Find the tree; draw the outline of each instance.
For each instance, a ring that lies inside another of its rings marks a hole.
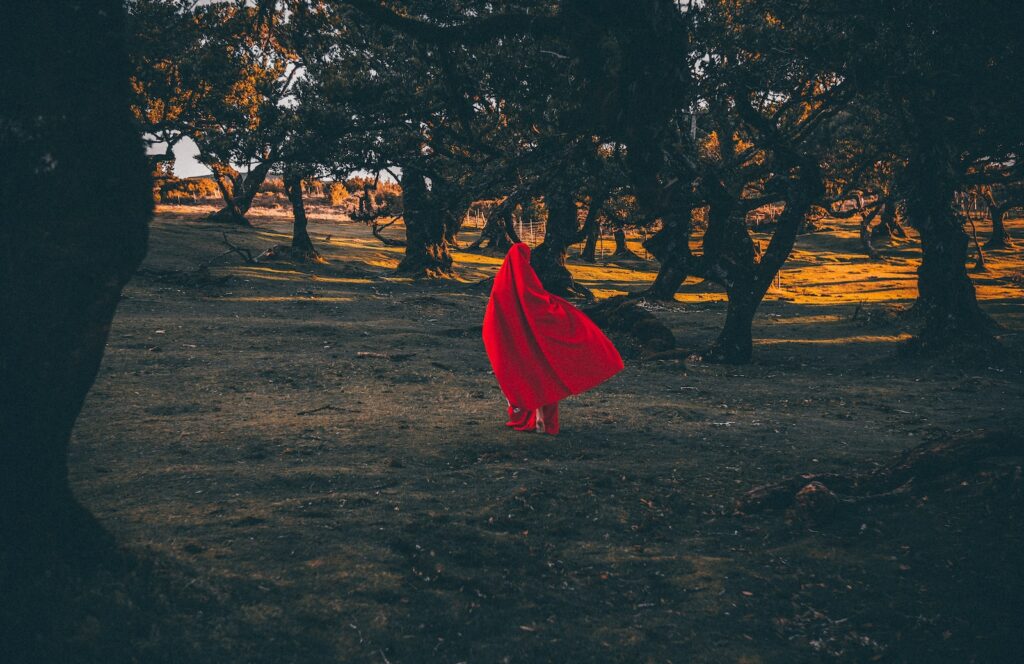
[[[46,559],[55,552],[75,559],[103,551],[108,540],[100,527],[73,496],[67,477],[67,451],[71,429],[97,372],[121,289],[144,257],[152,203],[149,170],[132,112],[122,4],[116,0],[87,3],[58,0],[52,2],[8,4],[0,32],[0,46],[6,65],[0,77],[6,100],[0,109],[0,195],[5,203],[0,213],[0,262],[4,287],[0,291],[0,425],[0,542],[6,553]]]
[[[569,198],[583,199],[583,183],[550,167],[578,161],[576,153],[596,137],[629,144],[633,163],[653,162],[663,146],[652,139],[674,109],[687,80],[685,60],[678,61],[678,47],[687,45],[678,5],[670,0],[643,0],[642,8],[628,11],[615,1],[539,3],[524,9],[516,3],[405,3],[401,14],[373,1],[349,1],[378,25],[394,27],[440,53],[458,53],[471,75],[461,78],[488,82],[472,95],[450,81],[458,77],[450,59],[441,69],[440,97],[453,120],[445,126],[461,129],[460,140],[487,156],[503,155],[507,161],[514,161],[518,173],[504,178],[510,188],[519,187],[524,179],[536,194],[543,189],[555,222],[548,227],[544,242],[533,255],[535,268],[545,285],[561,293],[573,282],[564,266],[567,243],[582,240],[574,215],[569,215]],[[505,133],[519,138],[485,147],[480,139],[487,132],[473,129],[473,118],[492,119],[495,114],[466,112],[491,108],[499,108],[499,126],[518,129]],[[544,179],[538,175],[544,171],[552,178]]]
[[[1024,131],[1017,119],[1024,86],[1019,73],[1024,65],[1024,48],[1018,34],[1024,15],[1024,5],[1007,0],[972,3],[943,0],[925,5],[908,0],[877,0],[854,7],[848,3],[793,2],[787,11],[820,21],[824,15],[841,19],[843,39],[821,52],[882,117],[880,121],[894,152],[905,162],[896,184],[905,201],[906,217],[921,236],[923,254],[918,273],[918,307],[925,324],[911,346],[917,350],[938,354],[954,346],[970,346],[986,350],[994,348],[993,322],[980,308],[966,266],[968,239],[954,205],[957,192],[966,186],[991,183],[1018,174]]]
[[[1011,238],[1005,227],[1004,220],[1006,213],[1013,209],[1024,207],[1024,187],[1019,183],[1013,183],[1015,185],[998,187],[991,185],[982,187],[982,193],[987,204],[993,226],[991,236],[985,247],[989,249],[1008,249],[1014,246]]]
[[[674,161],[663,160],[661,180],[676,172],[675,181],[694,184],[693,192],[678,184],[675,189],[679,207],[651,243],[664,265],[654,286],[662,297],[670,297],[688,271],[725,285],[729,300],[724,327],[706,356],[709,360],[736,363],[749,362],[752,354],[752,322],[758,306],[790,252],[811,207],[824,193],[819,153],[823,142],[827,143],[827,128],[844,100],[839,79],[793,47],[794,41],[807,37],[808,25],[782,23],[764,12],[761,2],[708,2],[697,15],[694,45],[703,61],[697,81],[702,112],[691,114],[690,131],[691,141],[675,140]],[[747,221],[748,212],[764,205],[779,203],[783,206],[767,249],[760,254],[751,237]],[[688,245],[689,215],[698,202],[706,203],[708,223],[699,257],[692,256]],[[677,121],[674,134],[679,137],[686,127]],[[663,243],[670,237],[675,238],[670,251]]]
[[[203,58],[202,37],[197,24],[187,13],[187,7],[182,1],[154,0],[133,0],[127,4],[128,47],[132,62],[133,113],[142,130],[144,140],[149,148],[161,147],[162,151],[149,153],[148,157],[153,170],[173,165],[175,148],[195,124],[210,87],[203,77]]]
[[[281,157],[281,147],[285,138],[287,109],[292,95],[292,87],[302,69],[302,63],[294,47],[291,26],[283,6],[279,11],[276,3],[254,6],[242,0],[194,7],[192,12],[204,35],[204,47],[210,54],[203,68],[215,93],[207,96],[202,119],[191,127],[191,136],[199,148],[198,160],[210,168],[225,200],[225,206],[211,215],[211,220],[247,225],[246,215],[260,187]],[[241,172],[234,167],[241,166],[245,171]]]
[[[152,157],[154,164],[173,160],[173,147],[186,136],[194,140],[199,149],[198,160],[210,169],[224,199],[224,207],[211,215],[211,220],[247,224],[246,215],[260,186],[279,160],[286,129],[284,123],[302,65],[295,45],[314,32],[309,24],[296,18],[310,14],[303,0],[266,2],[255,6],[243,0],[199,4],[185,0],[133,0],[128,4],[132,39],[134,110],[150,145],[162,145],[165,151]]]

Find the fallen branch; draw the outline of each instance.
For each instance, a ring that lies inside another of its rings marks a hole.
[[[198,269],[205,269],[211,266],[220,259],[232,254],[237,254],[247,264],[252,264],[256,263],[250,250],[246,248],[234,245],[229,240],[226,233],[222,233],[223,241],[230,249],[221,254],[200,265]]]
[[[831,473],[798,475],[778,482],[752,488],[736,501],[736,513],[751,514],[768,510],[793,509],[802,518],[817,522],[830,520],[841,506],[901,499],[912,494],[915,488],[929,485],[952,473],[960,473],[987,459],[1011,456],[1024,456],[1024,436],[1013,432],[1002,431],[921,444],[905,451],[892,463],[866,472],[847,475]]]
[[[338,407],[331,404],[326,404],[326,405],[310,410],[297,412],[296,415],[301,416],[309,415],[327,410],[338,410]]]
[[[400,215],[394,217],[388,222],[380,225],[375,219],[371,221],[371,233],[386,246],[397,247],[402,247],[406,246],[406,242],[392,239],[382,236],[381,232],[395,223],[400,217]]]
[[[417,353],[396,353],[392,354],[368,351],[360,351],[356,353],[356,357],[361,359],[372,358],[387,359],[391,361],[403,361],[414,357]]]

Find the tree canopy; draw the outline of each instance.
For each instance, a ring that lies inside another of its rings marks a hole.
[[[402,182],[406,255],[398,271],[411,276],[443,277],[453,273],[453,252],[465,213],[476,200],[496,200],[485,231],[500,244],[515,238],[507,216],[513,209],[539,210],[547,221],[544,240],[533,254],[534,266],[552,292],[587,297],[565,266],[569,246],[593,237],[600,224],[649,228],[647,246],[662,268],[644,297],[669,300],[688,275],[723,284],[729,295],[727,322],[707,357],[734,363],[751,358],[750,325],[759,303],[801,234],[823,215],[860,215],[865,253],[878,258],[872,239],[903,231],[903,218],[921,235],[923,251],[920,273],[921,349],[962,343],[991,345],[992,324],[979,309],[965,264],[968,247],[957,198],[970,190],[1001,211],[997,196],[1013,206],[1024,174],[1018,158],[1024,137],[1019,121],[1024,51],[1016,34],[1022,10],[1016,2],[994,0],[970,6],[952,1],[926,6],[907,0],[850,3],[803,0],[481,1],[275,0],[196,3],[179,0],[135,0],[130,4],[136,116],[148,140],[166,149],[151,157],[155,167],[172,157],[172,147],[186,135],[196,141],[226,200],[216,218],[242,221],[256,191],[271,169],[295,178],[344,177],[356,171],[390,175]],[[771,209],[775,229],[763,250],[753,242],[751,219]],[[693,218],[708,226],[695,242]],[[611,208],[634,211],[624,217],[607,213]]]

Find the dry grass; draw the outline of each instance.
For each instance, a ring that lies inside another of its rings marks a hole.
[[[1021,426],[1024,390],[1019,369],[897,362],[894,351],[908,330],[888,316],[863,316],[913,298],[914,244],[875,264],[857,254],[854,228],[800,238],[796,255],[757,316],[755,362],[744,367],[633,361],[612,382],[564,404],[563,433],[556,440],[506,431],[502,424],[503,403],[476,333],[487,297],[470,285],[496,270],[498,257],[458,253],[458,281],[422,284],[389,276],[402,251],[381,246],[368,231],[314,206],[311,233],[328,266],[223,266],[212,271],[228,281],[200,287],[157,275],[191,269],[220,252],[220,233],[227,230],[235,243],[258,249],[287,240],[287,213],[259,210],[250,231],[186,222],[200,211],[192,206],[160,209],[145,272],[131,282],[113,327],[104,366],[75,432],[71,469],[78,494],[125,546],[159,565],[141,577],[95,580],[93,588],[119,587],[130,598],[160,596],[118,632],[118,610],[73,589],[65,611],[94,615],[79,651],[90,654],[113,642],[152,661],[607,661],[744,662],[863,661],[1010,661],[1021,648],[1022,538],[1019,495],[998,493],[999,510],[974,476],[923,503],[878,506],[852,522],[821,530],[788,529],[777,516],[731,517],[731,500],[753,485],[801,471],[843,470],[882,462],[916,441],[980,428]],[[712,341],[725,313],[722,292],[688,282],[674,303],[656,309],[685,347],[700,350]],[[977,281],[984,304],[1006,327],[1005,344],[1021,347],[1020,255],[1005,251],[988,256],[992,271]],[[573,263],[573,273],[603,296],[638,289],[653,278],[654,263],[590,266]]]

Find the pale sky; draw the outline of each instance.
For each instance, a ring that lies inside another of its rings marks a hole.
[[[194,142],[188,138],[184,138],[176,146],[174,152],[176,157],[174,171],[175,175],[182,178],[211,174],[210,170],[198,162],[195,158],[198,153],[198,149]],[[162,152],[164,148],[159,144],[150,148],[150,152]]]

